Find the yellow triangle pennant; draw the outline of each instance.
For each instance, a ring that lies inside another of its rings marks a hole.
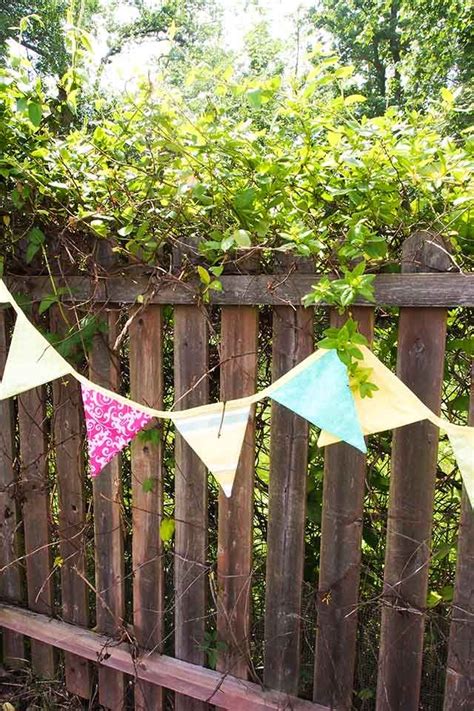
[[[0,400],[16,395],[74,371],[67,362],[28,320],[18,309],[15,326],[2,380],[0,384]]]
[[[250,405],[236,405],[229,403],[219,403],[196,408],[171,415],[175,425],[179,432],[214,476],[227,496],[231,495],[235,475],[239,460],[250,413]]]
[[[353,394],[359,421],[364,435],[367,435],[399,427],[425,419],[433,420],[433,412],[421,402],[417,396],[366,347],[362,346],[363,358],[360,366],[373,369],[369,380],[379,388],[371,397],[362,398],[358,392]],[[340,439],[325,431],[322,431],[317,444],[321,447],[340,441]]]
[[[12,302],[11,295],[4,282],[0,278],[0,303],[10,303]]]
[[[447,432],[463,481],[467,495],[474,511],[474,427],[455,426],[449,423],[443,423],[443,427]]]

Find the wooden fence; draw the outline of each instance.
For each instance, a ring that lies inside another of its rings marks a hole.
[[[115,711],[127,707],[157,711],[169,707],[169,690],[174,691],[174,708],[183,711],[204,711],[212,707],[232,709],[351,709],[353,704],[366,465],[365,457],[345,444],[332,445],[325,453],[319,577],[315,580],[316,628],[313,702],[299,698],[306,488],[308,459],[308,423],[275,402],[271,408],[263,673],[252,658],[251,623],[255,417],[249,422],[232,498],[219,494],[216,559],[209,560],[208,477],[204,466],[178,434],[175,439],[175,477],[173,573],[167,565],[159,530],[163,516],[164,438],[138,437],[131,447],[131,491],[122,492],[122,464],[118,456],[92,484],[86,483],[82,416],[77,382],[62,380],[0,403],[0,625],[3,629],[3,663],[16,666],[29,655],[34,672],[43,677],[54,677],[62,649],[68,690],[87,700],[97,682],[100,704]],[[215,292],[212,302],[220,308],[219,367],[209,362],[209,342],[216,337],[192,287],[169,279],[158,286],[148,276],[119,277],[92,282],[80,277],[66,279],[72,293],[65,301],[92,302],[107,321],[107,334],[96,334],[89,361],[90,379],[117,391],[121,386],[119,368],[113,349],[120,328],[117,304],[139,310],[130,326],[129,381],[123,386],[133,399],[161,408],[168,374],[163,371],[163,309],[173,307],[174,395],[179,408],[197,406],[219,396],[226,400],[250,394],[256,389],[260,305],[267,304],[273,308],[272,377],[277,378],[313,351],[314,311],[298,305],[316,277],[297,270],[289,275],[226,275],[223,293]],[[415,711],[419,705],[438,436],[435,426],[424,421],[395,431],[393,440],[376,702],[377,711]],[[474,276],[447,272],[452,262],[435,245],[406,241],[402,274],[379,276],[376,283],[377,306],[400,306],[397,367],[399,375],[435,413],[440,409],[448,307],[474,306]],[[445,711],[473,708],[474,520],[464,495],[459,533],[457,570],[445,688]],[[48,278],[9,279],[9,286],[26,291],[33,300],[50,291]],[[369,341],[373,339],[375,307],[363,303],[352,310]],[[206,646],[212,608],[216,617],[216,670],[206,668]],[[10,330],[8,311],[0,311],[0,373],[5,361]],[[125,508],[131,511],[131,561],[124,555]],[[87,551],[88,521],[93,520],[94,538],[93,571]],[[61,332],[61,317],[51,311],[50,329]],[[146,307],[136,307],[136,296],[147,292]],[[165,609],[174,610],[172,627],[165,625]],[[471,394],[471,419],[474,423],[474,398]],[[219,371],[219,392],[212,377]],[[341,318],[333,312],[330,318],[335,325]]]

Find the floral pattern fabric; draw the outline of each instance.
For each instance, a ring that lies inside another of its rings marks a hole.
[[[135,435],[154,418],[101,392],[87,386],[81,385],[87,432],[90,472],[93,477],[97,476],[108,463],[133,439]]]

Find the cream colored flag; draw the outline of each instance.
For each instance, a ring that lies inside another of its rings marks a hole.
[[[13,396],[53,380],[73,371],[72,367],[66,361],[28,320],[21,311],[17,309],[17,318],[2,380],[0,384],[0,400]]]
[[[9,291],[3,281],[3,280],[0,279],[0,303],[11,303],[12,301],[11,295]]]
[[[453,425],[449,423],[443,423],[442,426],[447,432],[463,481],[467,495],[474,511],[474,427],[466,427]]]
[[[216,404],[195,408],[178,413],[170,413],[172,419],[179,432],[214,476],[222,488],[226,496],[230,498],[250,413],[250,405],[237,405],[230,403],[216,403]]]
[[[434,413],[420,401],[418,397],[366,347],[359,347],[364,356],[361,366],[373,369],[369,380],[378,386],[378,390],[374,392],[373,397],[362,398],[359,393],[354,393],[355,404],[362,431],[366,435],[406,425],[424,419],[432,420]],[[317,444],[321,447],[340,441],[341,440],[325,431],[322,431]]]
[[[367,435],[403,426],[426,419],[447,432],[471,504],[474,509],[474,427],[454,425],[440,418],[421,402],[417,396],[394,374],[380,362],[376,356],[366,347],[361,347],[364,356],[362,366],[372,368],[370,380],[378,386],[372,398],[361,398],[359,393],[354,394],[355,405],[363,433]],[[322,431],[318,441],[320,448],[342,440],[325,431]]]

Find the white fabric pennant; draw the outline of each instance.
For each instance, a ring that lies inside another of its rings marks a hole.
[[[234,406],[230,403],[218,403],[204,407],[196,408],[200,413],[195,413],[193,409],[177,413],[170,413],[175,425],[179,432],[214,476],[222,488],[226,496],[230,498],[250,413],[250,405]]]
[[[474,427],[470,427],[458,426],[445,423],[442,425],[447,432],[463,481],[466,491],[472,507],[474,510]]]
[[[0,279],[0,303],[12,303],[11,295],[9,291],[3,281],[3,280]]]
[[[0,400],[19,394],[72,372],[74,371],[67,362],[35,327],[31,324],[21,311],[18,311],[12,339],[2,380],[0,384]]]

